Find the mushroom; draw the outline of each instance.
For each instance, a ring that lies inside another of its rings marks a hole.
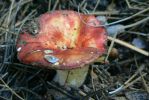
[[[105,43],[107,38],[106,31],[104,27],[91,27],[97,25],[97,26],[101,24],[94,16],[90,15],[79,14],[78,12],[65,10],[60,10],[62,11],[54,11],[50,13],[47,13],[43,14],[36,19],[36,25],[38,25],[38,32],[35,33],[37,34],[32,34],[28,30],[23,30],[22,34],[21,32],[17,41],[17,46],[18,58],[22,63],[29,64],[35,66],[43,67],[49,69],[55,69],[57,72],[56,77],[55,75],[54,81],[58,82],[61,86],[62,85],[73,87],[80,87],[84,81],[88,71],[88,64],[92,62],[104,53],[106,49],[105,48]],[[32,25],[29,26],[33,27]],[[82,22],[84,21],[85,23]]]

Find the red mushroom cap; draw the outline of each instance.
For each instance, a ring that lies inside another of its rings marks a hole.
[[[60,69],[69,69],[81,67],[85,64],[92,62],[105,52],[105,43],[107,38],[106,33],[106,31],[104,27],[92,27],[86,24],[95,25],[100,25],[100,23],[94,16],[88,15],[78,14],[77,12],[73,11],[69,11],[63,10],[65,11],[55,11],[51,13],[47,13],[42,15],[38,18],[38,22],[39,28],[38,33],[34,35],[29,32],[24,32],[20,34],[17,42],[18,58],[21,62],[42,67]],[[80,20],[83,20],[87,23],[85,24]]]

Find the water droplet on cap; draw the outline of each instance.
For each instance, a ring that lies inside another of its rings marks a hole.
[[[45,55],[44,58],[49,62],[53,64],[59,61],[60,60],[56,57],[51,55]]]

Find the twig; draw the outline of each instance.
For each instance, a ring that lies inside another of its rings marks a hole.
[[[109,93],[110,95],[114,95],[123,90],[135,83],[141,79],[141,76],[137,78],[131,82],[126,84],[122,85],[118,88],[113,91],[110,91]],[[147,73],[145,73],[142,75],[143,77],[147,75]]]
[[[1,81],[5,86],[7,88],[15,95],[21,100],[25,100],[20,96],[12,89],[7,85],[1,77],[0,78]]]
[[[11,31],[8,31],[8,29],[1,27],[0,26],[0,30],[2,30],[10,33],[14,35],[18,35],[17,34]]]
[[[114,95],[117,94],[119,92],[125,89],[128,87],[133,84],[136,83],[136,82],[141,79],[141,76],[138,77],[138,78],[134,79],[138,75],[139,71],[142,71],[144,69],[144,67],[141,67],[135,72],[135,74],[132,75],[131,77],[122,85],[121,86],[113,91],[111,91],[109,92],[110,95]],[[147,75],[147,73],[145,73],[142,76],[146,76]],[[134,80],[133,79],[134,79]]]
[[[83,5],[86,1],[87,0],[83,0],[80,5],[81,8]]]
[[[73,99],[77,99],[79,98],[75,97],[66,91],[56,86],[50,82],[47,82],[48,86],[49,85],[60,92],[64,94]]]
[[[83,96],[87,96],[87,94],[80,90],[79,89],[79,94],[81,94]],[[91,100],[95,100],[96,99],[90,97],[87,99]]]
[[[123,84],[126,85],[129,83],[138,75],[139,71],[142,71],[144,68],[144,66],[140,67],[128,80]]]
[[[144,33],[131,31],[124,31],[127,33],[134,34],[142,36],[149,36],[149,33]]]
[[[51,6],[51,0],[49,0],[48,9],[49,13],[50,12]]]
[[[128,58],[128,59],[115,63],[107,64],[110,66],[115,66],[117,64],[121,66],[122,65],[126,64],[127,62],[127,64],[133,62],[134,62],[134,58]],[[136,59],[137,60],[139,60],[143,58],[143,57],[138,56]]]
[[[114,24],[118,24],[119,23],[130,19],[139,15],[140,14],[141,14],[149,10],[149,8],[147,8],[133,15],[123,19],[110,23],[103,25],[95,25],[97,26],[89,24],[88,24],[81,18],[80,11],[80,4],[78,7],[78,13],[80,18],[83,23],[91,27],[102,27],[109,26]],[[141,24],[143,22],[148,20],[149,18],[149,17],[148,17],[144,18],[144,19],[132,24],[124,26],[126,27],[124,28],[129,28],[136,25]],[[88,12],[88,14],[89,14],[89,13]]]
[[[15,0],[12,0],[11,5],[9,11],[9,13],[7,19],[6,25],[7,29],[9,24],[10,24],[10,21],[11,17],[10,19],[12,11]]]
[[[53,12],[55,10],[59,2],[59,0],[56,0],[56,1],[52,10]]]
[[[145,22],[149,20],[149,17],[147,17],[143,19],[132,24],[124,26],[124,29],[136,26]]]
[[[113,37],[108,36],[108,40],[113,41],[116,43],[117,43],[123,46],[128,47],[128,48],[133,50],[146,56],[149,56],[149,52],[142,49],[136,47],[124,41],[117,39],[111,38]]]
[[[114,41],[115,43],[114,39],[115,40],[118,33],[117,31],[114,35],[114,37],[112,41],[108,50],[107,55],[105,59],[106,63],[108,60],[108,58],[112,49],[114,45]]]
[[[29,20],[31,18],[31,16],[33,16],[36,10],[35,8],[33,11],[26,16],[21,22],[22,22],[16,25],[20,25],[19,29],[18,29],[17,34],[19,34],[19,33],[21,30],[26,21]],[[17,38],[16,39],[18,38],[18,35],[17,35]],[[21,25],[20,24],[21,24]],[[15,41],[16,41],[16,40]]]
[[[128,8],[132,8],[132,6],[131,6],[129,1],[127,0],[125,0],[128,6]]]
[[[97,0],[96,4],[92,12],[96,12],[95,11],[98,6],[100,2],[100,0]]]
[[[93,68],[92,66],[91,73],[91,81],[94,93],[96,90],[94,83],[94,79],[93,75],[94,77],[93,73],[94,75]],[[95,94],[95,95],[97,99],[98,100],[100,100],[97,94]]]
[[[123,89],[125,89],[131,85],[135,83],[141,79],[141,76],[137,78],[131,82],[125,85]],[[143,76],[143,77],[147,75],[147,73],[145,73],[141,75]]]
[[[148,87],[144,78],[142,74],[142,71],[139,70],[139,73],[143,82],[142,82],[144,86],[144,87],[149,94],[149,87]],[[134,57],[135,61],[135,62],[137,69],[139,69],[139,66],[137,60],[136,61],[136,56]],[[145,66],[143,65],[141,66],[140,67]]]

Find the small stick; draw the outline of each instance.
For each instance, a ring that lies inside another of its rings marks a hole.
[[[125,89],[131,85],[132,85],[141,79],[141,76],[137,77],[139,78],[134,79],[138,74],[140,70],[141,72],[144,68],[144,66],[142,67],[140,67],[128,80],[122,85],[118,88],[113,91],[109,92],[110,95],[113,95]],[[148,74],[146,73],[145,72],[142,76],[144,77],[144,76]]]
[[[83,0],[80,5],[81,8],[83,5],[86,1],[87,0]]]
[[[127,0],[125,0],[128,6],[128,8],[132,8],[132,6],[131,6],[129,1]]]
[[[114,35],[113,40],[111,42],[110,46],[108,50],[107,55],[105,59],[106,63],[107,62],[112,49],[114,45],[114,41],[115,43],[114,39],[115,40],[118,33],[117,31]]]
[[[111,25],[119,23],[124,21],[129,20],[137,16],[138,16],[143,13],[147,12],[149,9],[149,7],[136,13],[130,16],[123,19],[121,19],[117,21],[110,23],[107,25]],[[95,12],[93,13],[94,12],[90,13],[87,14],[91,14],[95,15],[93,14],[98,15],[102,15],[105,14],[103,15],[107,14],[105,15],[111,14],[109,15],[113,14],[111,15],[115,14],[119,14],[119,12],[118,11],[108,12],[104,11],[106,12]],[[137,24],[137,26],[139,22],[140,23],[142,23],[142,21],[146,20],[144,21],[148,20],[148,16],[142,20],[137,22],[138,23],[136,23],[133,24],[134,27],[134,24],[136,25]],[[129,25],[128,24],[127,28],[130,27],[133,25],[131,24],[131,26]],[[78,11],[79,11],[79,10],[78,9]]]
[[[16,35],[17,35],[17,34],[11,31],[8,31],[8,28],[5,28],[0,26],[0,30],[11,33],[11,34]]]
[[[113,41],[116,43],[120,44],[121,45],[129,48],[133,50],[146,56],[149,56],[149,52],[142,49],[136,47],[124,41],[117,39],[111,38],[113,37],[108,36],[108,40]]]
[[[144,85],[144,87],[149,94],[149,88],[145,79],[142,75],[142,71],[139,70],[139,73],[141,77],[143,85]],[[137,69],[139,69],[139,67],[138,63],[136,59],[136,55],[135,58],[134,56],[135,62]],[[144,65],[139,66],[142,67],[144,67]]]
[[[141,76],[140,76],[131,82],[127,84],[122,88],[125,89],[130,86],[132,85],[141,79]],[[145,73],[141,75],[143,76],[143,77],[147,75],[147,73]]]
[[[9,87],[7,83],[5,83],[5,81],[1,78],[3,77],[0,77],[0,81],[3,83],[6,88],[7,88],[16,96],[21,100],[26,100],[23,98],[18,94],[10,87]]]
[[[81,94],[83,96],[87,96],[87,94],[80,90],[78,91],[80,95]],[[89,100],[96,100],[93,98],[89,97]]]
[[[96,89],[94,83],[94,77],[93,77],[95,73],[93,71],[93,66],[91,69],[91,81],[93,90],[95,93]],[[99,100],[99,98],[97,94],[95,94],[97,100]]]
[[[100,0],[97,0],[97,2],[93,10],[94,13],[95,11],[98,6],[100,2]]]
[[[51,5],[51,0],[49,0],[48,6],[48,10],[50,13]]]
[[[72,99],[76,99],[74,100],[78,99],[78,98],[72,95],[68,92],[66,90],[62,89],[59,87],[58,87],[52,83],[47,81],[47,84],[58,91],[61,92],[61,93],[66,95]]]
[[[93,11],[95,12],[90,12],[89,15],[108,15],[108,14],[112,15],[116,15],[120,12],[118,11],[111,11],[113,12],[109,11],[99,11],[101,12],[97,11]]]
[[[53,12],[55,10],[59,2],[59,0],[56,0],[56,1],[52,10]]]

